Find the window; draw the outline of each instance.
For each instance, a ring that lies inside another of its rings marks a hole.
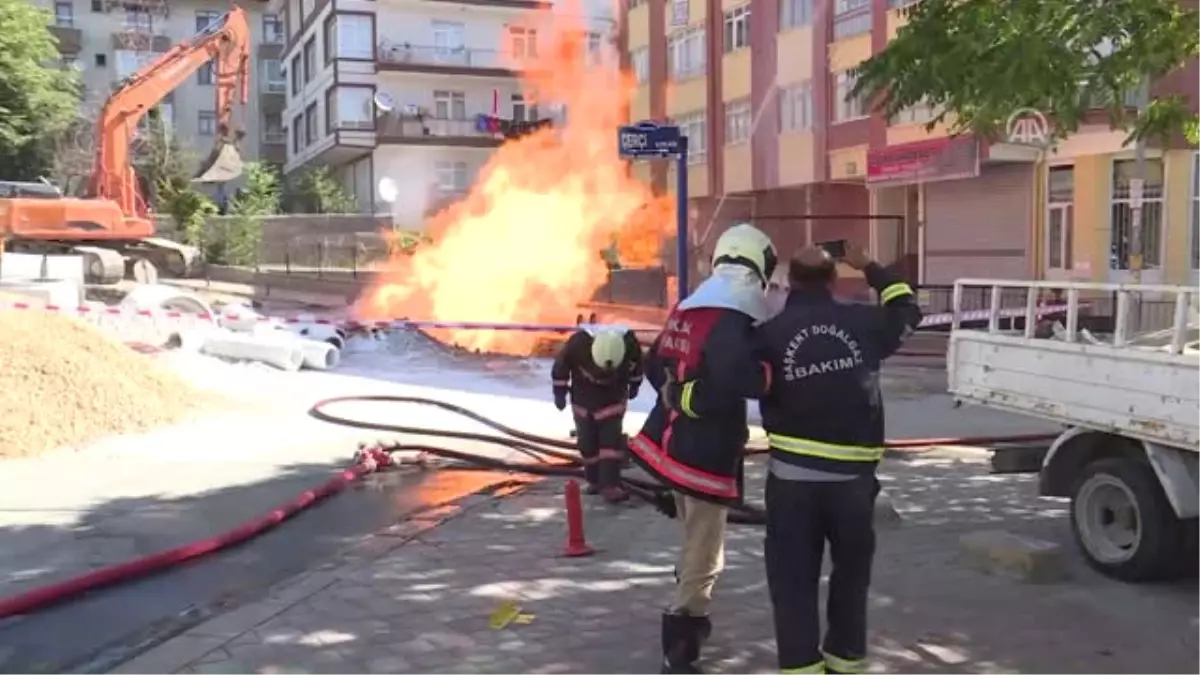
[[[54,6],[55,16],[55,25],[65,27],[69,27],[73,26],[73,2],[55,2]]]
[[[786,29],[809,25],[812,23],[813,0],[780,0],[780,25],[781,29]]]
[[[197,83],[200,85],[210,86],[214,84],[215,78],[215,66],[211,61],[206,63],[197,70]]]
[[[286,142],[286,137],[284,132],[282,114],[278,113],[266,113],[263,118],[263,141],[268,144],[281,144]]]
[[[538,109],[536,105],[527,105],[523,95],[518,93],[511,96],[512,108],[512,120],[520,122],[522,121],[533,122],[538,119]]]
[[[268,13],[263,15],[262,20],[262,38],[264,43],[271,44],[280,44],[284,42],[284,35],[283,26],[279,16],[275,14]]]
[[[300,61],[300,56],[296,55],[291,61],[290,74],[293,96],[299,96],[301,92],[301,77],[302,77]]]
[[[195,13],[195,24],[197,32],[203,32],[219,20],[222,16],[221,12],[202,10]]]
[[[438,190],[443,193],[455,194],[464,192],[468,189],[470,181],[469,171],[466,162],[458,161],[438,161],[435,165],[435,171]]]
[[[900,125],[907,124],[925,124],[936,117],[937,111],[934,106],[922,102],[906,108],[897,113],[891,123]]]
[[[303,49],[303,70],[304,68],[303,79],[306,84],[312,81],[316,74],[317,70],[317,62],[316,41],[314,36],[305,42]]]
[[[871,0],[836,0],[833,22],[833,36],[834,40],[870,32],[872,24]]]
[[[325,25],[325,64],[331,63],[334,58],[360,60],[374,60],[374,24],[372,16],[364,14],[334,14],[327,19]]]
[[[369,130],[374,129],[374,118],[373,91],[370,87],[342,85],[329,90],[327,94],[326,111],[327,129],[331,131],[336,129]]]
[[[731,10],[724,15],[724,52],[728,53],[740,49],[748,47],[750,42],[750,5],[748,4]]]
[[[440,119],[464,120],[467,118],[465,93],[460,91],[452,91],[440,90],[433,93],[434,101],[433,118]]]
[[[460,22],[442,21],[432,21],[433,43],[437,56],[444,58],[459,54],[465,50],[465,24]]]
[[[1117,160],[1113,162],[1112,173],[1111,228],[1110,235],[1110,268],[1116,270],[1130,270],[1131,241],[1133,226],[1133,215],[1130,197],[1130,181],[1138,175],[1135,160]],[[1164,180],[1162,159],[1146,159],[1142,208],[1141,247],[1144,268],[1158,268],[1161,264]]]
[[[588,54],[589,62],[593,64],[598,64],[601,59],[603,40],[602,33],[591,31],[586,33],[586,46]]]
[[[94,55],[94,62],[96,66],[101,68],[106,67],[107,63],[107,59],[106,54],[98,53]]]
[[[128,50],[117,50],[115,53],[115,60],[117,76],[120,79],[131,77],[139,70],[145,66],[153,62],[159,55],[153,52]],[[101,60],[97,58],[97,65],[103,65]],[[98,57],[103,56],[98,54]]]
[[[509,34],[510,46],[513,57],[518,59],[535,58],[537,55],[537,30],[529,28],[514,26],[508,29]]]
[[[683,136],[688,137],[688,165],[706,163],[707,133],[707,121],[705,112],[699,112],[679,116],[674,121],[679,128]]]
[[[60,58],[60,65],[65,70],[81,70],[81,65],[79,59],[73,56],[64,56]]]
[[[318,112],[316,103],[312,103],[306,107],[304,115],[304,132],[306,145],[310,145],[316,142],[320,136],[318,122]]]
[[[1046,268],[1053,270],[1072,270],[1074,174],[1074,166],[1056,166],[1050,168],[1048,173],[1047,190]]]
[[[261,68],[263,83],[263,90],[269,93],[284,93],[286,90],[286,81],[283,70],[283,65],[281,61],[277,59],[264,59],[261,64]]]
[[[850,97],[849,95],[855,83],[855,78],[848,71],[837,74],[833,120],[835,122],[846,122],[867,116],[867,108],[863,103],[862,97]]]
[[[630,63],[636,82],[640,84],[648,82],[649,76],[649,49],[644,47],[630,51]]]
[[[216,113],[212,111],[199,111],[198,118],[197,133],[201,136],[212,136],[216,134],[217,118]]]
[[[1200,152],[1195,152],[1193,156],[1191,171],[1190,230],[1190,266],[1193,271],[1200,270]]]
[[[105,12],[106,10],[104,3],[104,0],[91,0],[91,10],[96,13]]]
[[[746,142],[750,137],[752,117],[752,111],[749,101],[736,101],[725,104],[725,139],[727,146]]]
[[[806,82],[788,86],[780,91],[780,132],[791,132],[807,130],[812,127],[813,117],[812,107],[813,103],[811,82]]]
[[[701,75],[705,72],[706,64],[706,46],[705,31],[702,27],[677,33],[669,38],[667,47],[668,69],[673,79],[679,80]]]
[[[304,147],[303,136],[304,127],[303,122],[303,115],[297,114],[293,119],[291,128],[292,138],[293,154],[299,154]]]

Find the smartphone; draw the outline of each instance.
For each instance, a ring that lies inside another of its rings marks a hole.
[[[818,246],[827,252],[834,259],[841,259],[845,257],[847,248],[847,239],[840,239],[838,240],[829,241],[819,243]]]

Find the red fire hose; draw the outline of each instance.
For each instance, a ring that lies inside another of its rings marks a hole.
[[[391,396],[359,396],[328,399],[317,403],[309,412],[315,418],[338,425],[404,434],[495,443],[534,457],[538,462],[510,462],[482,455],[428,445],[399,444],[359,450],[353,465],[314,489],[308,490],[273,510],[226,532],[165,551],[93,571],[0,600],[0,619],[30,613],[76,598],[92,591],[156,574],[251,540],[374,472],[394,464],[391,453],[401,451],[424,452],[489,470],[512,471],[548,476],[574,475],[581,472],[578,454],[562,451],[575,449],[574,443],[520,431],[453,404],[433,399]],[[324,411],[325,406],[347,402],[385,402],[427,405],[453,412],[495,429],[505,436],[427,428],[396,426],[341,418]],[[906,439],[888,441],[885,447],[910,449],[938,445],[983,445],[1043,442],[1053,439],[1057,435],[1033,435],[962,438]],[[626,484],[635,495],[651,500],[665,488],[649,481],[625,478]],[[761,510],[747,504],[740,512],[731,511],[730,521],[759,524],[765,522]]]

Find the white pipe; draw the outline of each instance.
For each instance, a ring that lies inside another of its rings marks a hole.
[[[227,333],[216,333],[206,338],[201,353],[219,357],[261,362],[286,371],[297,371],[304,363],[304,355],[299,345],[289,341],[267,339],[261,335],[250,335]]]
[[[345,343],[344,339],[336,327],[332,325],[307,322],[301,320],[296,323],[290,323],[283,326],[289,332],[308,339],[327,342],[339,350],[344,349]]]
[[[336,368],[340,362],[340,350],[330,343],[301,338],[297,338],[296,342],[303,356],[303,367],[308,369],[324,371]]]

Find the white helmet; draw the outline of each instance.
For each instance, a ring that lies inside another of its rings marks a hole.
[[[600,330],[594,335],[591,347],[591,353],[592,359],[596,366],[606,370],[614,370],[624,361],[626,354],[626,347],[624,335],[616,330]]]
[[[716,242],[712,258],[712,267],[716,268],[720,265],[739,265],[751,269],[760,279],[765,286],[773,275],[778,261],[775,248],[769,237],[749,223],[740,223],[725,231]]]

